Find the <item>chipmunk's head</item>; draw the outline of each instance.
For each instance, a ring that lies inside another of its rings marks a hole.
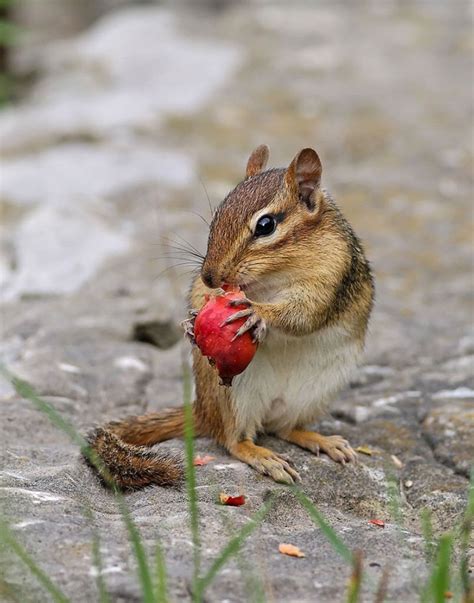
[[[289,286],[296,280],[304,277],[305,271],[311,270],[311,265],[314,261],[315,239],[317,231],[325,228],[324,220],[325,196],[320,188],[322,166],[317,154],[312,148],[305,148],[297,154],[287,169],[264,170],[268,160],[269,151],[267,145],[261,145],[251,155],[247,164],[246,177],[224,200],[216,211],[211,224],[207,251],[201,272],[202,281],[210,288],[218,288],[223,282],[238,285],[247,292],[258,290],[262,293]]]

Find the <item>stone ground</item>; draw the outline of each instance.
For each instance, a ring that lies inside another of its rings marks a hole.
[[[337,432],[374,451],[353,467],[343,467],[276,441],[271,446],[292,456],[302,476],[302,488],[349,546],[364,551],[367,577],[363,599],[368,602],[384,567],[390,567],[389,601],[416,602],[427,570],[420,521],[422,509],[432,510],[436,534],[454,528],[465,507],[469,470],[474,458],[474,335],[472,307],[472,97],[472,48],[469,2],[385,2],[317,3],[234,3],[228,9],[204,3],[199,10],[142,6],[111,13],[85,31],[67,39],[24,49],[17,57],[21,68],[34,72],[34,83],[23,101],[0,114],[2,169],[0,200],[3,218],[0,271],[3,281],[1,357],[9,368],[35,386],[36,390],[81,431],[110,418],[181,403],[181,354],[184,346],[175,326],[183,318],[188,266],[170,267],[161,242],[184,238],[204,251],[207,228],[196,213],[210,218],[207,194],[214,205],[241,179],[248,152],[263,141],[270,145],[272,165],[286,165],[300,148],[313,144],[322,156],[326,183],[365,242],[377,278],[377,299],[364,367],[321,424],[323,432]],[[90,524],[83,509],[89,504],[102,538],[105,580],[115,602],[140,600],[135,563],[117,507],[80,458],[73,444],[4,382],[0,391],[1,500],[17,534],[48,574],[77,602],[96,600]],[[215,455],[216,461],[197,470],[204,564],[207,568],[234,528],[243,525],[271,491],[278,494],[277,503],[260,529],[248,539],[241,557],[228,563],[206,594],[206,601],[250,601],[255,594],[252,577],[260,576],[268,601],[343,601],[349,571],[288,490],[261,477],[208,440],[197,440],[197,453]],[[172,600],[189,599],[192,554],[184,489],[154,488],[128,495],[126,501],[150,551],[159,537],[165,550]],[[48,601],[31,576],[4,555],[0,592],[5,601]],[[244,493],[249,502],[239,509],[216,507],[217,492]],[[388,475],[399,485],[404,527],[397,526],[387,484]],[[141,341],[137,333],[149,321],[160,321],[158,347]],[[282,540],[297,545],[307,554],[303,560],[278,554]],[[384,530],[368,523],[373,517],[387,521]],[[182,452],[180,440],[163,445]]]

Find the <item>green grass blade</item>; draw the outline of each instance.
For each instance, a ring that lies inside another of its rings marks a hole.
[[[431,577],[431,589],[434,603],[445,603],[445,593],[449,590],[450,584],[450,575],[451,553],[453,542],[453,536],[449,534],[442,536],[439,541],[437,556]]]
[[[373,603],[384,603],[386,599],[387,595],[389,578],[389,571],[386,566],[384,569],[377,588]]]
[[[353,564],[353,555],[351,551],[340,538],[334,530],[328,523],[318,509],[306,495],[298,488],[293,486],[292,488],[295,495],[301,504],[307,511],[310,517],[313,521],[321,530],[336,552],[348,563]]]
[[[4,570],[0,568],[0,597],[4,597],[0,600],[10,603],[23,603],[23,602],[18,593],[18,589],[9,584],[4,577]]]
[[[37,564],[15,537],[4,520],[0,520],[0,541],[3,541],[22,561],[50,595],[53,601],[60,603],[68,603],[69,600],[64,593],[60,590]]]
[[[273,505],[273,496],[264,505],[239,531],[236,536],[232,538],[222,550],[214,561],[209,569],[203,577],[198,580],[195,596],[198,601],[202,600],[203,595],[206,589],[213,581],[219,571],[229,558],[237,553],[245,540],[261,523]]]
[[[82,435],[79,434],[71,424],[67,421],[49,404],[38,396],[32,386],[25,381],[13,375],[0,364],[0,372],[12,385],[19,396],[28,400],[34,404],[36,408],[48,417],[53,424],[64,432],[70,437],[72,441],[82,449],[88,448],[88,444]]]
[[[161,545],[158,541],[156,545],[155,558],[155,572],[156,586],[155,590],[157,603],[168,603],[167,586],[167,574],[165,561]]]
[[[472,468],[468,496],[468,500],[460,531],[460,557],[459,580],[463,595],[465,601],[469,601],[474,595],[474,589],[469,572],[469,550],[474,522],[474,467]]]
[[[433,562],[434,554],[434,538],[433,533],[432,518],[430,509],[424,508],[421,514],[421,519],[422,531],[424,540],[425,548],[425,557],[428,564],[430,564]]]
[[[100,539],[97,531],[94,531],[92,538],[92,549],[93,561],[97,574],[96,578],[98,593],[99,591],[99,599],[100,603],[110,603],[110,599],[108,594],[102,572],[103,568],[102,562],[101,553]]]
[[[252,560],[246,558],[241,547],[236,554],[236,560],[239,567],[240,574],[243,580],[245,589],[245,600],[251,603],[265,603],[267,598],[265,594],[265,589],[261,574],[263,569],[261,566],[257,569],[252,564]],[[221,516],[221,520],[225,527],[227,536],[231,538],[236,531],[235,523],[232,520],[233,514],[228,512],[227,506],[219,506],[219,511]],[[220,491],[216,490],[214,498],[218,499]],[[265,559],[263,555],[259,556],[260,560]]]
[[[116,500],[129,536],[130,541],[137,563],[140,582],[142,589],[144,603],[153,603],[155,599],[152,580],[146,556],[139,532],[128,510],[123,496],[114,483],[100,459],[90,447],[84,437],[49,404],[38,396],[30,384],[10,374],[4,367],[0,365],[0,371],[12,384],[18,394],[22,397],[31,401],[35,407],[48,417],[52,423],[68,435],[74,443],[80,447],[82,454],[88,458],[114,492]]]
[[[194,426],[191,396],[192,386],[192,382],[190,370],[187,363],[184,360],[182,364],[183,380],[183,398],[185,414],[185,427],[184,431],[185,449],[185,468],[186,484],[190,522],[191,533],[193,546],[193,582],[192,591],[195,592],[199,578],[201,558],[201,545],[199,527],[199,518],[196,488],[196,475],[194,463]]]
[[[97,573],[96,580],[100,603],[110,603],[110,599],[108,595],[102,572],[103,568],[100,539],[99,532],[95,523],[92,511],[89,505],[85,502],[83,502],[84,506],[85,515],[91,525],[92,531],[92,558],[94,567]]]
[[[402,502],[400,494],[399,482],[396,476],[391,473],[387,473],[387,492],[390,514],[394,522],[399,528],[403,528],[404,522]]]
[[[41,412],[50,420],[52,424],[69,436],[72,442],[80,448],[81,452],[91,463],[97,470],[108,486],[118,491],[109,473],[101,460],[90,447],[86,440],[73,426],[70,422],[63,418],[59,412],[50,404],[41,398],[30,384],[12,374],[2,365],[0,365],[0,372],[12,385],[19,396],[30,401]]]
[[[142,590],[143,598],[144,603],[155,603],[155,597],[152,579],[144,547],[140,535],[139,531],[131,516],[128,508],[122,495],[116,492],[116,499],[124,522],[126,526],[137,563],[140,582]]]
[[[356,551],[352,556],[353,560],[353,570],[349,581],[347,597],[346,599],[347,603],[358,603],[359,599],[363,573],[362,570],[362,554],[360,551]]]

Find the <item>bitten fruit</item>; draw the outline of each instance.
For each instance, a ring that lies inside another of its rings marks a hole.
[[[204,356],[208,357],[211,363],[215,366],[224,385],[231,385],[233,377],[243,372],[253,358],[257,349],[257,343],[253,341],[252,334],[248,331],[236,337],[236,333],[246,320],[245,316],[225,325],[225,320],[240,310],[247,309],[245,305],[229,305],[230,301],[242,299],[242,292],[237,289],[231,289],[222,294],[210,298],[196,316],[194,324],[194,340]]]

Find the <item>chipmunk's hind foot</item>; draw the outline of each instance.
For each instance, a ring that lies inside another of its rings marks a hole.
[[[337,435],[329,436],[325,436],[315,432],[295,429],[288,434],[278,436],[283,439],[310,451],[319,456],[320,452],[324,452],[333,460],[342,464],[353,462],[357,461],[357,455],[350,445],[348,441],[341,436]]]
[[[300,476],[292,465],[290,460],[283,455],[280,455],[266,448],[256,445],[250,440],[245,440],[236,444],[230,448],[231,454],[249,465],[263,475],[271,477],[274,481],[288,484],[292,484],[300,480]]]

